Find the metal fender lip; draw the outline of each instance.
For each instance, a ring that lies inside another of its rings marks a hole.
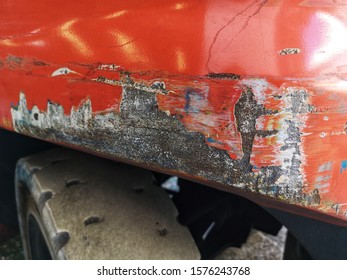
[[[175,174],[248,197],[252,197],[284,209],[288,209],[334,222],[347,222],[347,146],[346,104],[347,18],[347,6],[338,3],[318,4],[313,1],[236,1],[185,1],[181,2],[150,0],[145,3],[134,1],[120,4],[102,0],[98,5],[91,1],[86,5],[55,0],[48,6],[41,0],[34,5],[19,1],[8,4],[0,3],[0,126],[16,132],[100,155],[159,170],[169,174]]]
[[[249,197],[269,198],[270,205],[280,205],[276,201],[292,205],[296,212],[307,209],[322,213],[322,217],[329,215],[345,221],[344,194],[329,189],[335,180],[341,182],[345,176],[343,168],[338,166],[343,153],[331,161],[318,165],[312,162],[315,158],[315,154],[308,142],[320,142],[323,150],[326,136],[334,140],[345,138],[344,125],[337,125],[338,118],[329,136],[315,133],[318,128],[308,125],[310,117],[315,119],[322,114],[312,103],[313,93],[302,87],[286,85],[280,88],[275,88],[263,79],[249,79],[233,80],[229,88],[234,99],[226,112],[211,112],[207,114],[201,107],[207,99],[206,92],[196,89],[188,89],[182,97],[176,95],[175,99],[185,98],[184,112],[178,113],[178,107],[170,107],[164,98],[171,98],[167,88],[171,84],[157,83],[149,84],[134,81],[129,74],[121,74],[120,82],[100,78],[96,82],[123,88],[119,109],[93,112],[91,99],[87,99],[67,113],[61,104],[48,102],[46,111],[41,111],[35,106],[30,108],[25,93],[21,91],[18,105],[11,108],[12,121],[13,127],[17,132],[65,145],[69,145],[105,156],[156,169],[160,169],[169,174],[177,173],[195,180],[233,192],[240,190],[242,195]],[[272,90],[270,95],[265,95],[265,89],[259,90],[258,85],[265,85]],[[334,148],[344,151],[344,145],[340,143]],[[265,100],[275,102],[273,106],[268,105]],[[165,108],[175,110],[176,113],[167,112]],[[209,122],[213,118],[212,126],[200,121]],[[203,98],[198,102],[192,101],[196,98]],[[325,117],[329,118],[329,113],[325,111]],[[229,128],[220,129],[221,124]],[[325,148],[331,148],[331,142]],[[312,155],[305,151],[313,151]]]

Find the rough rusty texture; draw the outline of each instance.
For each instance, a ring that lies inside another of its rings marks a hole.
[[[298,48],[284,48],[286,49],[282,49],[279,53],[281,55],[289,55],[298,54],[302,51]]]
[[[256,134],[260,135],[264,137],[276,133],[276,131],[267,132],[265,131],[256,131],[256,122],[259,117],[263,115],[268,113],[272,113],[271,111],[267,110],[261,105],[256,100],[251,88],[247,88],[242,92],[241,96],[235,106],[235,116],[236,120],[237,128],[241,135],[242,143],[243,157],[241,161],[245,166],[244,167],[245,170],[251,170],[252,168],[250,165],[250,159],[252,152],[254,138]]]
[[[95,82],[118,86],[122,86],[122,98],[119,112],[114,110],[97,113],[93,113],[91,101],[87,99],[77,108],[72,108],[70,115],[66,115],[62,106],[48,101],[47,112],[41,112],[35,106],[30,110],[27,106],[25,95],[21,92],[19,106],[12,109],[13,126],[17,132],[57,142],[74,144],[90,150],[110,155],[140,163],[144,163],[169,170],[173,170],[201,178],[227,186],[231,186],[298,204],[310,205],[316,203],[317,199],[312,200],[310,195],[302,193],[302,175],[301,168],[300,133],[299,128],[303,123],[298,116],[313,110],[306,102],[307,94],[303,89],[289,88],[284,96],[277,98],[282,98],[286,105],[284,112],[268,109],[258,100],[250,87],[244,87],[242,93],[235,106],[234,112],[237,129],[241,136],[243,157],[233,160],[226,151],[215,148],[207,144],[205,136],[200,133],[188,131],[180,119],[180,115],[171,115],[158,109],[157,95],[168,95],[164,82],[157,82],[150,86],[140,82],[134,82],[127,72],[122,80],[115,80],[99,77]],[[276,134],[283,142],[279,153],[284,164],[275,166],[262,166],[255,173],[250,160],[253,150],[253,144],[255,136],[266,138]],[[257,119],[262,116],[273,116],[281,113],[286,114],[282,130],[260,130],[256,128]],[[315,190],[315,196],[319,196],[318,190]]]
[[[230,176],[230,170],[235,166],[235,161],[231,159],[226,152],[207,146],[204,137],[200,134],[186,131],[182,123],[176,117],[171,117],[157,109],[156,95],[142,90],[124,87],[120,113],[111,112],[93,115],[91,113],[91,103],[87,100],[77,111],[73,111],[70,116],[65,116],[61,105],[49,103],[47,112],[40,113],[38,122],[26,107],[26,101],[23,93],[17,110],[13,109],[13,116],[20,112],[20,117],[14,117],[14,124],[17,131],[29,135],[34,135],[39,138],[78,145],[94,150],[137,162],[144,162],[172,170],[179,170],[188,174],[192,174],[230,185],[235,181],[238,176]]]
[[[304,118],[300,117],[314,110],[314,109],[307,101],[308,96],[306,91],[302,89],[287,89],[287,93],[283,96],[286,106],[284,111],[287,115],[287,119],[284,119],[282,136],[283,145],[282,145],[281,150],[285,155],[289,155],[289,157],[285,158],[282,165],[280,173],[284,181],[278,186],[283,190],[279,192],[286,194],[284,198],[299,202],[306,199],[306,195],[303,195],[303,175],[300,168],[302,164],[303,156],[301,149],[301,134],[300,130],[305,124]],[[314,192],[318,192],[318,190],[314,190]]]
[[[214,79],[225,79],[238,80],[242,77],[240,75],[232,73],[210,73],[206,76],[209,78]]]
[[[329,220],[334,217],[346,223],[347,219],[347,145],[346,121],[347,103],[347,49],[343,47],[347,32],[347,18],[340,15],[347,14],[347,7],[332,1],[328,4],[313,5],[315,1],[270,1],[266,0],[222,1],[202,1],[198,3],[178,3],[175,10],[170,2],[158,6],[154,0],[150,0],[152,9],[148,9],[149,4],[130,1],[123,7],[115,1],[105,1],[91,18],[90,5],[72,3],[45,5],[43,0],[38,1],[45,11],[37,14],[33,5],[22,0],[9,5],[0,3],[2,24],[0,30],[0,82],[1,86],[0,127],[13,130],[114,158],[119,158],[171,174],[175,173],[206,184],[230,190],[244,189],[302,207],[288,207],[293,211],[325,216]],[[29,102],[25,109],[16,107],[21,90]],[[136,102],[135,113],[126,107],[127,99]],[[271,206],[287,207],[275,202]],[[319,41],[314,34],[320,34]]]

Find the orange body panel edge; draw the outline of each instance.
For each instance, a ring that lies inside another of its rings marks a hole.
[[[171,174],[175,174],[212,186],[248,197],[266,205],[341,224],[347,223],[347,117],[347,6],[340,1],[298,0],[284,1],[273,0],[239,1],[90,1],[36,1],[32,3],[20,0],[0,2],[0,126],[9,130]]]

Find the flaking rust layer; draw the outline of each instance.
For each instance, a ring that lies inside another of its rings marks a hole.
[[[77,145],[96,152],[105,153],[120,158],[180,172],[224,185],[264,195],[290,203],[316,207],[322,204],[318,189],[303,192],[302,162],[304,158],[301,146],[302,129],[305,125],[305,115],[314,109],[308,103],[308,94],[303,88],[289,87],[281,90],[276,97],[282,105],[275,110],[267,108],[259,84],[265,84],[264,80],[258,79],[240,81],[241,94],[233,108],[237,132],[240,136],[243,147],[239,157],[232,158],[226,150],[216,148],[208,144],[207,136],[199,132],[189,130],[181,120],[181,115],[173,115],[159,109],[157,96],[170,94],[164,83],[156,82],[149,86],[133,81],[129,74],[122,82],[101,77],[92,82],[122,87],[122,98],[119,112],[115,110],[93,113],[91,100],[87,99],[69,112],[65,112],[61,105],[48,101],[46,113],[36,107],[28,108],[25,94],[21,92],[18,106],[11,109],[14,130],[18,132],[52,141]],[[267,140],[276,138],[276,156],[271,164],[256,167],[254,155],[256,141],[260,139]],[[263,117],[278,119],[278,128],[266,128],[265,122],[261,124]]]

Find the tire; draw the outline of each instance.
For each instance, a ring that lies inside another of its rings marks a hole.
[[[153,186],[152,181],[152,175],[149,171],[70,150],[59,148],[38,154],[19,160],[16,170],[16,196],[20,227],[25,255],[27,259],[196,259],[200,258],[198,250],[187,228],[177,223],[177,211],[167,194],[163,189]]]

